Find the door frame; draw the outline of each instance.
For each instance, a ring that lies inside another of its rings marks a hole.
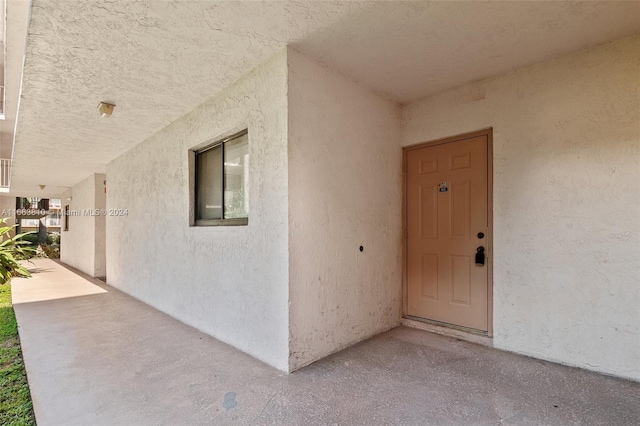
[[[454,136],[416,144],[403,147],[402,166],[402,267],[402,316],[409,319],[418,320],[437,325],[461,330],[476,334],[493,337],[493,217],[493,127],[461,134]],[[407,154],[411,151],[417,150],[433,146],[456,142],[477,137],[487,136],[487,202],[488,232],[486,244],[487,286],[487,333],[433,320],[408,316],[408,273],[407,269],[408,255],[407,204]]]

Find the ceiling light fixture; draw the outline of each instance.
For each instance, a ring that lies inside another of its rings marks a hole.
[[[98,106],[98,110],[103,118],[108,118],[112,115],[115,105],[113,104],[108,103],[104,102],[100,102]]]

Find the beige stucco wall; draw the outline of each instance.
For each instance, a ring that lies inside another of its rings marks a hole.
[[[128,209],[127,217],[107,216],[107,276],[109,284],[280,369],[290,371],[399,323],[401,296],[400,252],[401,152],[399,142],[399,106],[373,94],[292,50],[279,54],[199,108],[159,132],[108,165],[107,209]],[[245,127],[249,128],[251,216],[247,227],[189,227],[188,149]]]
[[[64,231],[64,216],[61,221],[60,261],[76,268],[87,274],[96,277],[101,277],[105,275],[106,259],[104,251],[105,237],[105,213],[100,211],[105,205],[104,180],[105,174],[93,174],[77,184],[61,196],[62,206],[69,205],[69,210],[75,213],[69,219],[69,231]],[[68,202],[67,198],[72,198]]]
[[[401,155],[399,127],[399,106],[374,94],[341,75],[319,65],[304,55],[289,51],[289,204],[290,310],[290,370],[298,368],[377,333],[399,325],[401,310]]]
[[[107,209],[127,209],[128,217],[106,216],[108,283],[171,315],[287,372],[400,323],[401,305],[401,147],[493,126],[494,134],[494,345],[504,349],[624,377],[640,379],[640,173],[640,87],[639,38],[621,41],[448,91],[402,108],[294,51],[282,52],[208,102],[162,130],[109,164]],[[251,212],[248,227],[189,227],[189,149],[242,128],[249,127]]]
[[[499,348],[619,376],[640,380],[640,38],[636,37],[519,70],[510,74],[464,86],[407,106],[403,109],[402,145],[409,145],[493,126],[494,131],[494,345]]]
[[[107,277],[108,283],[176,318],[244,351],[283,371],[288,371],[288,271],[287,142],[286,52],[284,50],[201,106],[166,127],[107,165],[107,209],[128,209],[128,216],[107,216]],[[248,127],[250,164],[249,169],[250,212],[248,226],[189,227],[190,216],[188,150]]]

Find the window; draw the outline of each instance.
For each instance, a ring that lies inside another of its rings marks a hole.
[[[46,221],[46,225],[52,227],[59,227],[60,225],[60,215],[58,212],[54,212],[47,216]]]
[[[194,209],[193,216],[195,225],[248,225],[249,199],[248,177],[249,167],[248,132],[244,131],[225,139],[214,143],[200,150],[195,151],[194,168]]]

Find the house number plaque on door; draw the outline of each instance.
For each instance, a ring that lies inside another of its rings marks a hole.
[[[442,182],[438,184],[439,192],[447,192],[448,190],[448,182]]]

